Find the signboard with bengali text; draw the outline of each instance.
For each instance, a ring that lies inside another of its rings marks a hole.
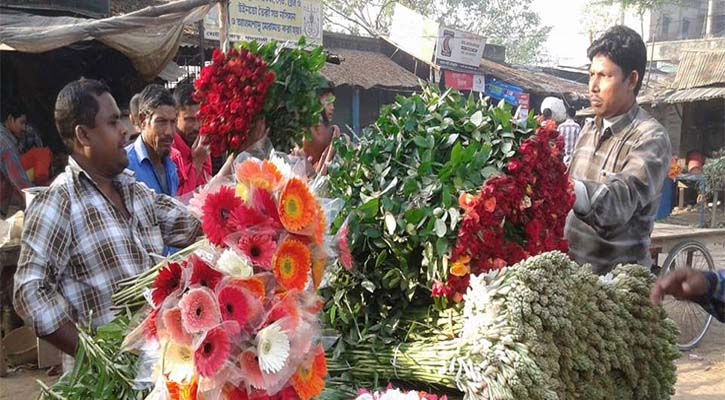
[[[229,39],[233,42],[244,40],[255,40],[259,42],[265,42],[271,40],[296,42],[300,37],[304,36],[308,44],[322,45],[322,6],[320,1],[312,0],[232,0],[229,4]],[[205,38],[219,40],[219,26],[218,22],[219,8],[215,5],[204,19]]]
[[[440,66],[454,67],[474,71],[479,70],[481,59],[483,55],[485,43],[485,39],[477,35],[447,27],[440,27],[437,40],[436,49],[436,64]]]

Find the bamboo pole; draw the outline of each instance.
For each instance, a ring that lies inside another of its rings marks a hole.
[[[220,46],[222,51],[225,53],[229,50],[229,36],[228,32],[229,18],[229,0],[222,0],[218,3],[220,7],[219,18]]]

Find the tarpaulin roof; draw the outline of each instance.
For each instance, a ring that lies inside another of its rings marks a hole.
[[[0,49],[6,50],[10,49],[31,53],[40,53],[59,48],[81,41],[95,39],[127,56],[141,75],[148,79],[155,77],[173,58],[176,53],[184,25],[202,19],[215,0],[180,0],[159,6],[149,7],[127,14],[98,20],[60,16],[56,17],[36,15],[13,11],[3,10],[4,17],[0,29]]]

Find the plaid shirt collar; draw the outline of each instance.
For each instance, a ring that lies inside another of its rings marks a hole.
[[[604,118],[598,116],[594,118],[594,123],[598,134],[606,133],[607,129],[611,135],[617,135],[626,129],[635,119],[640,109],[639,104],[635,101],[633,105],[623,114],[613,117],[614,121],[609,127],[605,128]]]
[[[91,176],[79,165],[75,159],[72,156],[68,158],[67,171],[69,171],[75,179],[79,179],[81,176],[90,181],[94,186],[98,187],[98,186]],[[113,183],[114,183],[120,186],[130,186],[136,182],[134,172],[128,169],[124,169],[122,172],[117,175],[112,179]]]
[[[18,146],[18,139],[6,128],[4,124],[0,123],[0,136],[11,144],[15,146],[16,150]]]

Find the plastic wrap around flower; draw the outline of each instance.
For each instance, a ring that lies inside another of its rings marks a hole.
[[[139,374],[138,381],[154,384],[154,388],[147,399],[202,398],[276,398],[308,400],[322,393],[327,369],[321,342],[318,318],[322,303],[315,290],[324,282],[325,267],[346,247],[339,234],[333,237],[328,234],[330,224],[342,207],[341,201],[321,197],[325,186],[325,179],[308,180],[299,164],[272,151],[264,160],[245,152],[237,157],[232,181],[213,184],[194,196],[191,207],[202,219],[202,228],[209,243],[180,260],[167,263],[159,272],[148,293],[150,311],[143,321],[126,339],[126,346],[140,350],[142,364],[154,366]]]

